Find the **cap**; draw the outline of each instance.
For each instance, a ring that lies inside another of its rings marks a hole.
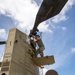
[[[40,35],[38,34],[34,35],[40,37]]]

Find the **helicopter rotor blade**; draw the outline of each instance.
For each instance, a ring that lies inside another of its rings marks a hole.
[[[35,23],[33,28],[33,32],[35,32],[39,24],[40,23],[58,14],[59,14],[62,9],[68,0],[43,0],[43,1],[37,14],[36,17]]]
[[[0,45],[5,44],[6,44],[6,41],[0,41]]]

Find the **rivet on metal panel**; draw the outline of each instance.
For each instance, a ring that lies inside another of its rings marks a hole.
[[[15,40],[15,43],[19,42],[17,41],[19,40]]]

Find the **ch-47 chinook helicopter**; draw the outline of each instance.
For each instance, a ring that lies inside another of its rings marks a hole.
[[[60,13],[60,12],[63,8],[67,2],[69,0],[43,0],[43,1],[36,16],[36,17],[33,29],[32,30],[29,35],[31,35],[35,33],[38,29],[37,28],[41,22],[45,21],[46,20],[55,16]],[[47,72],[46,75],[50,75],[48,74],[54,75],[58,75],[56,71],[52,70],[51,70]],[[0,45],[5,44],[6,44],[6,41],[0,41]],[[36,62],[38,66],[38,63],[36,61],[39,61],[37,59],[39,58],[35,59],[37,58],[33,59],[35,62],[35,64]],[[48,63],[44,63],[43,65],[47,64]],[[39,65],[41,63],[40,61]],[[47,58],[48,58],[48,57],[47,56]],[[43,59],[42,58],[42,60],[43,60]],[[49,61],[48,60],[48,62],[49,62]]]

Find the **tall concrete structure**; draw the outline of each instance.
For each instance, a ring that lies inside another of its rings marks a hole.
[[[37,66],[32,60],[30,54],[28,54],[28,50],[32,50],[31,49],[29,42],[26,40],[28,40],[28,36],[22,32],[17,29],[14,28],[10,30],[7,41],[5,51],[3,60],[1,66],[1,70],[0,75],[39,75],[39,70]]]

